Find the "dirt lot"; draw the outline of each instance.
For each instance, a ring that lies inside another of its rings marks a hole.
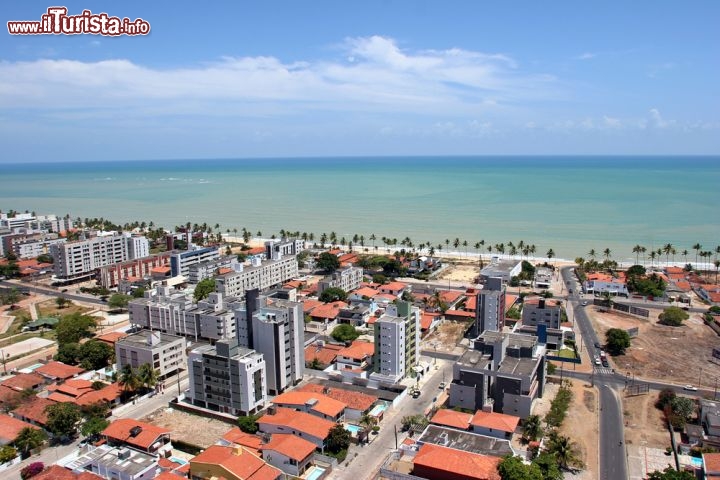
[[[170,429],[171,431],[170,438],[180,440],[190,444],[205,448],[216,443],[218,439],[232,428],[230,424],[207,418],[197,416],[177,410],[169,408],[162,408],[149,415],[142,420],[155,425]]]
[[[431,349],[434,347],[437,341],[437,351],[452,351],[458,344],[463,337],[464,333],[468,326],[468,322],[462,322],[446,320],[437,327],[438,328],[423,339],[424,348]]]
[[[616,312],[599,312],[596,306],[587,310],[599,337],[603,339],[608,328],[625,328],[639,327],[639,335],[632,339],[631,346],[624,355],[610,359],[614,366],[619,372],[634,374],[637,377],[656,379],[682,384],[690,383],[707,388],[714,388],[716,382],[720,377],[720,365],[713,362],[711,354],[712,348],[720,344],[720,338],[707,326],[702,321],[699,314],[692,314],[682,327],[671,327],[657,324],[659,310],[651,310],[649,319],[643,319],[633,316]]]
[[[562,435],[566,435],[576,443],[580,452],[580,457],[586,467],[573,478],[590,480],[598,477],[599,468],[598,461],[598,443],[599,435],[597,390],[584,381],[574,380],[572,384],[573,400],[568,410],[566,418],[559,430]]]
[[[662,412],[654,407],[654,404],[657,399],[657,393],[652,391],[648,394],[628,397],[628,396],[623,397],[623,407],[625,419],[625,431],[626,443],[630,445],[645,446],[653,448],[664,448],[670,445],[670,437],[668,432],[662,422]]]
[[[444,269],[437,277],[438,280],[447,280],[461,282],[470,284],[474,284],[479,274],[479,267],[477,262],[464,262],[462,263],[458,262]]]
[[[36,305],[39,317],[56,316],[60,316],[70,314],[77,312],[81,313],[85,313],[91,310],[90,308],[78,305],[77,303],[73,302],[64,308],[60,309],[54,299],[41,302]]]

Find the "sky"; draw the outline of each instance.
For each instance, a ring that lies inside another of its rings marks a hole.
[[[720,154],[720,2],[655,0],[586,2],[367,0],[359,3],[330,0],[265,1],[261,2],[103,1],[62,3],[72,15],[83,10],[150,22],[150,35],[113,37],[94,35],[9,35],[7,21],[39,20],[51,5],[35,1],[3,2],[0,57],[0,163],[63,161],[322,156],[440,155],[590,155]]]

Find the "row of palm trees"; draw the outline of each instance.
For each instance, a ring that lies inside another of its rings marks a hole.
[[[680,253],[683,257],[686,264],[688,260],[689,251],[686,249],[679,251],[673,244],[669,243],[655,250],[651,249],[648,254],[648,248],[638,244],[633,247],[632,253],[636,254],[636,263],[640,264],[640,255],[643,255],[643,265],[645,265],[646,260],[650,258],[651,266],[654,265],[655,259],[661,260],[664,253],[666,264],[670,264],[670,255],[674,264],[675,256]],[[714,250],[703,250],[703,246],[698,242],[691,247],[695,250],[695,261],[694,265],[697,269],[698,261],[698,257],[705,259],[705,263],[709,263],[709,258],[714,256],[713,263],[717,263],[720,252],[720,246],[716,246]]]
[[[561,435],[554,429],[550,431],[546,445],[546,452],[554,456],[558,464],[561,468],[568,469],[568,467],[580,463],[580,458],[576,443],[567,436]],[[530,415],[523,421],[523,439],[528,442],[537,440],[544,435],[544,431],[541,418],[537,415]]]

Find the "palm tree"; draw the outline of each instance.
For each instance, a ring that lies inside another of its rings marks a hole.
[[[28,427],[24,427],[19,433],[14,441],[14,445],[22,452],[23,456],[27,456],[30,452],[30,451],[39,447],[44,443],[48,436],[43,432],[45,431],[36,428]]]
[[[654,259],[655,259],[657,255],[655,251],[653,250],[652,250],[649,255],[651,260],[651,267],[652,267],[654,263]]]
[[[669,244],[664,245],[663,250],[666,255],[666,265],[670,264],[669,263],[669,257],[670,253],[674,250],[673,246],[671,243],[667,243]]]
[[[603,252],[604,256],[608,262],[611,255],[611,250],[608,248],[606,248]]]
[[[529,415],[524,421],[522,426],[523,430],[523,438],[527,441],[536,441],[539,437],[542,432],[542,428],[541,419],[539,415]]]
[[[595,260],[596,256],[596,252],[595,249],[591,249],[588,253],[588,256]]]
[[[134,393],[138,389],[141,384],[141,382],[135,370],[127,363],[119,372],[118,382],[124,392],[129,393]]]
[[[467,250],[468,244],[467,240],[463,240],[462,244],[465,249],[465,256],[467,256]]]
[[[684,258],[684,261],[687,265],[687,256],[689,252],[686,249],[682,251],[682,254]]]
[[[360,425],[364,427],[364,432],[365,430],[366,435],[370,432],[375,425],[376,425],[377,421],[376,417],[366,414],[364,414],[359,421]]]
[[[555,253],[553,249],[551,247],[546,253],[546,255],[548,259],[552,259],[555,255]]]
[[[717,285],[718,281],[718,272],[720,269],[720,260],[716,260],[714,261],[714,265],[716,268],[716,280],[715,282]]]
[[[374,233],[372,233],[369,238],[373,243],[373,248],[375,248],[375,244],[376,236]]]
[[[139,366],[137,376],[139,381],[142,386],[149,390],[154,387],[157,383],[158,379],[158,374],[157,372],[150,363],[145,363]]]
[[[578,466],[582,465],[579,455],[577,445],[568,437],[554,433],[553,433],[550,438],[547,451],[555,457],[560,467],[566,469],[570,466]]]
[[[639,255],[642,251],[643,247],[641,245],[637,244],[637,245],[633,247],[632,252],[636,254],[636,264],[639,264]]]
[[[696,243],[692,248],[696,250],[696,257],[695,268],[697,269],[698,258],[698,254],[701,249],[702,249],[702,245],[698,243]]]

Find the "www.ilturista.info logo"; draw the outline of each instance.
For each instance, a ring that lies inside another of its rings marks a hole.
[[[7,21],[8,32],[13,35],[24,35],[63,34],[69,35],[80,34],[89,34],[113,36],[128,35],[147,35],[150,31],[150,23],[140,18],[133,21],[127,18],[112,17],[104,13],[94,14],[89,10],[84,10],[80,15],[67,15],[67,7],[51,7],[47,9],[47,13],[42,15],[40,21]]]

